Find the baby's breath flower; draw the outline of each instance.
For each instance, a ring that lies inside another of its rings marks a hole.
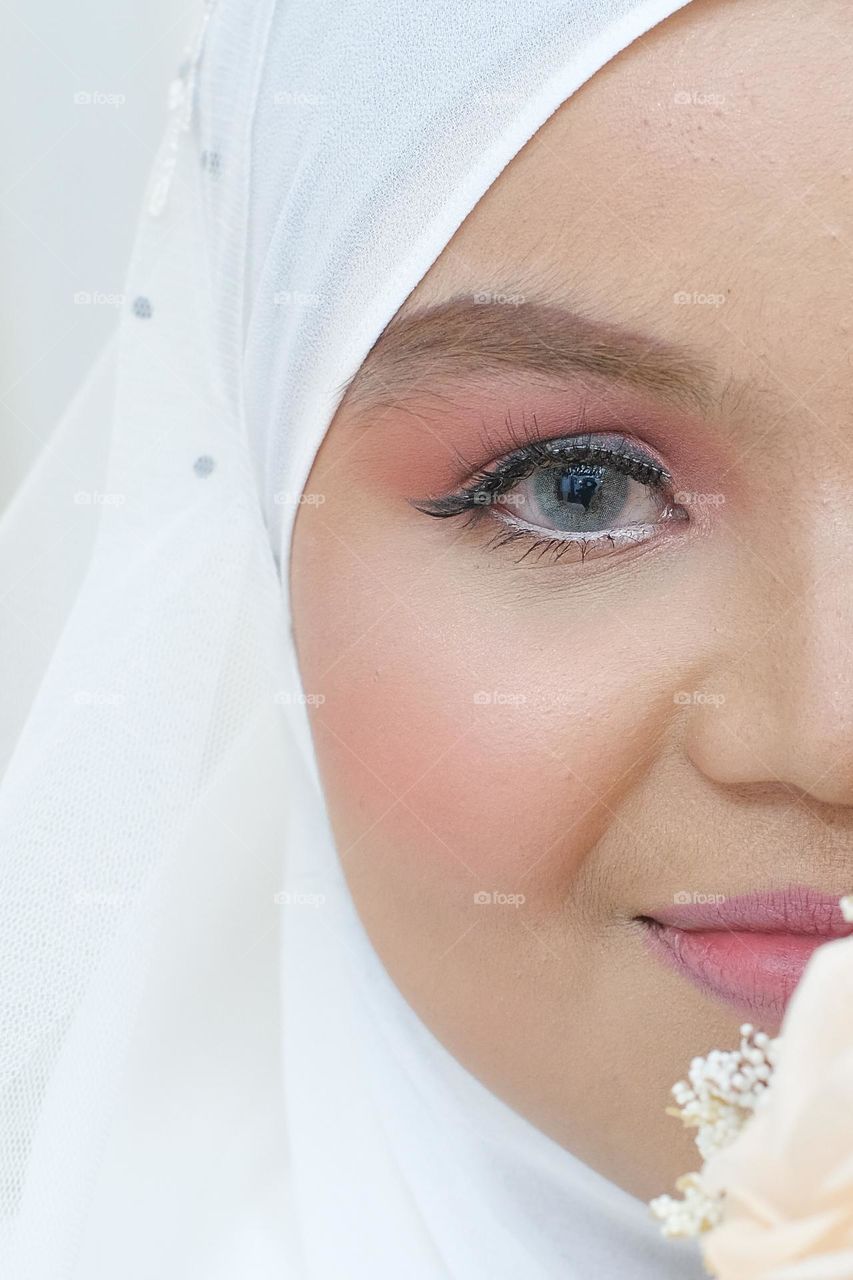
[[[703,1161],[732,1142],[764,1098],[777,1059],[778,1041],[745,1022],[740,1029],[740,1045],[733,1051],[712,1050],[707,1056],[694,1058],[690,1065],[687,1080],[678,1081],[671,1090],[676,1106],[667,1109],[668,1113],[680,1118],[686,1127],[696,1129],[695,1142]],[[690,1173],[679,1179],[675,1188],[683,1194],[682,1200],[662,1195],[650,1203],[651,1210],[662,1223],[662,1234],[668,1237],[699,1235],[719,1223],[722,1212],[722,1196],[710,1194],[703,1184],[701,1173]]]
[[[678,1107],[668,1109],[669,1113],[680,1117],[685,1127],[697,1128],[696,1145],[704,1159],[731,1142],[763,1098],[776,1061],[777,1041],[745,1022],[740,1029],[741,1037],[739,1047],[732,1051],[713,1050],[705,1057],[693,1058],[688,1073],[688,1081],[678,1081],[671,1091]]]
[[[661,1233],[668,1238],[691,1237],[696,1236],[716,1225],[721,1220],[722,1198],[709,1195],[703,1185],[699,1174],[691,1173],[678,1178],[675,1189],[683,1194],[680,1200],[665,1194],[650,1201],[651,1212],[662,1222]]]

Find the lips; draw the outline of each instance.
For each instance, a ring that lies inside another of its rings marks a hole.
[[[652,952],[669,967],[675,969],[706,994],[723,1001],[756,1020],[779,1019],[813,952],[828,940],[853,934],[853,927],[845,922],[838,905],[838,895],[825,894],[798,884],[781,890],[727,898],[716,894],[714,900],[679,901],[640,916]]]

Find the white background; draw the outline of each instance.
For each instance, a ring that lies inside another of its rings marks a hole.
[[[0,509],[4,505],[32,461],[118,318],[115,304],[104,299],[119,297],[146,181],[166,117],[168,90],[198,16],[199,0],[0,0],[0,417]],[[91,295],[91,303],[74,299]]]

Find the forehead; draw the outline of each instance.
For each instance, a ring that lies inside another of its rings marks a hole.
[[[828,413],[836,396],[849,403],[850,383],[834,375],[847,366],[853,261],[851,122],[853,111],[853,47],[843,0],[809,0],[782,7],[777,0],[695,0],[610,62],[557,111],[496,181],[409,299],[403,311],[468,292],[508,300],[544,290],[583,312],[608,321],[636,323],[659,338],[705,348],[735,381],[750,382],[782,407],[816,385]]]

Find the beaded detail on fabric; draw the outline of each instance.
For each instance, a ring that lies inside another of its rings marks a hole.
[[[197,33],[187,49],[185,59],[170,87],[169,94],[169,117],[163,141],[155,163],[148,206],[149,214],[156,218],[162,213],[166,206],[176,170],[181,138],[191,127],[196,98],[198,70],[202,58],[209,22],[217,0],[205,0],[203,16]]]

